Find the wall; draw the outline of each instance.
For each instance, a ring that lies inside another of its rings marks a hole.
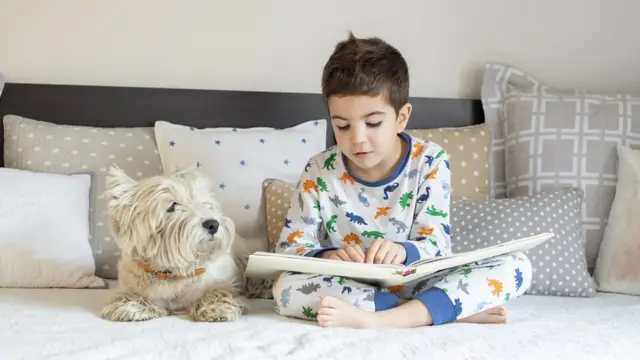
[[[214,0],[122,0],[100,1],[72,0],[0,0],[0,69],[9,81],[81,84],[93,84],[309,92],[318,92],[321,69],[334,44],[345,37],[350,29],[358,36],[379,36],[399,47],[409,62],[412,79],[411,94],[415,96],[450,97],[478,97],[483,64],[490,59],[505,62],[521,67],[553,85],[605,90],[640,90],[640,21],[640,0],[441,0],[385,1],[325,0],[319,1],[285,0]]]

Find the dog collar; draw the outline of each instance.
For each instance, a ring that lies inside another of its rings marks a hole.
[[[146,272],[151,274],[155,278],[163,280],[180,280],[199,276],[205,273],[206,269],[204,268],[200,268],[196,269],[192,272],[184,275],[180,275],[172,274],[170,271],[166,270],[163,271],[155,270],[148,264],[137,259],[137,263],[140,268]]]

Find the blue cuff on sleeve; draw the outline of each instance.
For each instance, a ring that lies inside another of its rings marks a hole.
[[[399,242],[398,244],[402,245],[405,249],[407,256],[404,265],[408,265],[416,261],[420,260],[420,254],[417,247],[414,244],[410,242]]]
[[[430,288],[430,289],[420,293],[415,297],[419,300],[426,306],[430,313],[433,320],[433,325],[438,325],[455,321],[460,311],[456,312],[456,309],[449,297],[442,289],[435,287]]]
[[[329,247],[327,248],[319,248],[312,250],[305,254],[305,256],[310,257],[318,257],[321,253],[325,251],[339,249],[336,247]]]

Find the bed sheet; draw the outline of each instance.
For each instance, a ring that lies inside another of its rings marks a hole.
[[[381,329],[377,330],[323,329],[311,322],[275,316],[271,300],[249,300],[252,313],[233,323],[195,323],[184,317],[171,317],[136,323],[116,323],[103,320],[96,315],[115,290],[115,283],[111,281],[111,289],[0,289],[0,359],[248,359],[254,357],[261,359],[463,359],[561,359],[569,357],[584,359],[638,359],[638,337],[640,330],[640,297],[599,293],[596,297],[587,299],[529,296],[513,300],[508,306],[509,322],[505,325],[448,324],[444,326],[414,329]]]

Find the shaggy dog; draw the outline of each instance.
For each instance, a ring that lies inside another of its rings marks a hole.
[[[230,218],[224,216],[210,189],[208,180],[193,170],[178,170],[170,174],[152,177],[136,181],[117,168],[112,167],[107,178],[108,214],[112,231],[121,250],[121,255],[118,265],[119,290],[117,296],[100,312],[103,318],[114,321],[142,321],[174,314],[188,314],[196,321],[220,322],[237,320],[247,309],[239,299],[240,290],[245,286],[244,269],[246,262],[245,240],[236,234],[234,224]]]

